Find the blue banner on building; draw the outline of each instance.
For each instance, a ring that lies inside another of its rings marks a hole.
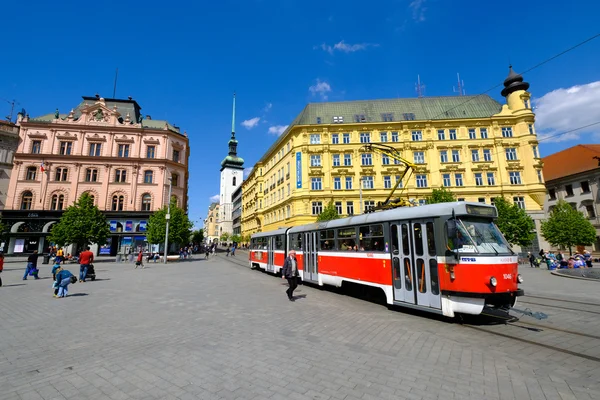
[[[117,230],[117,221],[110,221],[110,231],[112,232],[116,232]]]
[[[297,183],[296,181],[297,187],[298,189],[302,188],[302,165],[301,152],[297,152],[296,155],[296,177]]]
[[[125,230],[126,232],[130,232],[133,231],[133,221],[126,221],[125,224]]]
[[[147,229],[147,221],[140,221],[139,226],[139,231],[146,231]]]

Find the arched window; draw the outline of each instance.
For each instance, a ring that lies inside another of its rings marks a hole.
[[[150,211],[151,209],[151,195],[147,193],[146,193],[142,195],[142,200],[141,207],[142,211]]]
[[[172,186],[177,187],[178,185],[178,181],[179,175],[175,173],[174,172],[171,176],[171,180]]]
[[[149,170],[146,170],[144,173],[144,183],[149,184],[153,183],[153,171]]]
[[[26,191],[22,193],[21,208],[21,210],[30,210],[32,205],[33,195],[31,191]]]
[[[89,196],[93,205],[95,205],[95,196],[91,194],[89,194]]]
[[[122,195],[114,195],[112,199],[112,211],[123,211],[124,207],[124,196]]]
[[[235,185],[236,187],[236,177],[233,177],[232,183],[234,187]]]
[[[64,195],[60,194],[61,195],[55,194],[52,196],[51,205],[51,210],[62,210],[64,205]]]
[[[27,169],[26,176],[26,180],[30,180],[31,181],[36,180],[37,167],[28,167]]]
[[[55,181],[67,181],[68,175],[68,169],[65,167],[60,167],[56,169],[55,176]]]

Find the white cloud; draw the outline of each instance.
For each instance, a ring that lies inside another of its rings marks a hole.
[[[252,171],[253,167],[248,167],[243,170],[243,175],[245,179],[250,173]]]
[[[250,129],[255,128],[253,127],[257,126],[260,121],[260,117],[255,117],[248,120],[245,120],[241,123],[245,128]]]
[[[331,87],[329,83],[317,79],[317,80],[316,84],[309,87],[309,91],[314,95],[312,96],[319,95],[322,99],[323,100],[327,100],[328,96],[327,95],[328,92],[331,92]]]
[[[555,137],[550,137],[558,134],[600,121],[600,81],[564,88],[556,89],[533,101],[536,118],[536,127],[540,140],[546,139],[554,142],[574,140],[579,138],[581,134],[588,133],[600,135],[600,124],[587,128]]]
[[[211,203],[218,203],[220,199],[220,195],[218,194],[217,194],[213,196],[209,199]]]
[[[278,126],[273,126],[269,127],[268,132],[269,134],[273,134],[279,136],[287,129],[288,125],[276,125]]]
[[[343,39],[340,42],[336,43],[332,46],[325,43],[323,43],[319,46],[314,46],[313,49],[321,49],[332,55],[335,51],[338,51],[346,53],[350,53],[358,51],[365,50],[369,47],[378,47],[378,44],[363,43],[351,44],[345,43]]]
[[[267,103],[263,110],[264,113],[268,112],[272,109],[273,105],[272,103]]]
[[[409,5],[409,7],[412,11],[412,18],[417,22],[421,22],[425,21],[425,12],[428,8],[424,6],[426,0],[413,0]]]

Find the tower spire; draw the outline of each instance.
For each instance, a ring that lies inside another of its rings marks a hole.
[[[236,95],[234,90],[233,97],[233,104],[232,121],[232,137],[235,137],[235,97]]]

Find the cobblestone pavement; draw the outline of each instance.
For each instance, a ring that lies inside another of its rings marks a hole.
[[[165,265],[149,264],[149,269],[135,270],[131,264],[98,263],[96,267],[99,281],[71,285],[69,298],[55,300],[51,295],[51,279],[21,281],[22,271],[12,269],[1,274],[5,285],[0,290],[0,399],[319,399],[600,399],[600,363],[531,344],[497,336],[426,315],[404,312],[314,287],[300,286],[295,303],[287,301],[282,280],[234,263],[221,255],[211,259]],[[43,265],[40,276],[48,277],[50,268]],[[599,315],[590,314],[586,318],[598,320]],[[68,267],[76,274],[77,265]]]

